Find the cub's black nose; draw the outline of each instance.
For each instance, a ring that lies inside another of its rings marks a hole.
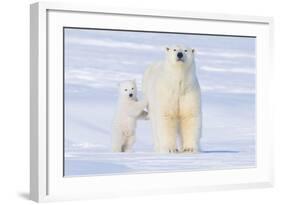
[[[183,53],[182,52],[178,52],[177,55],[177,56],[180,60],[183,56]]]
[[[133,97],[133,94],[129,94],[129,97]]]

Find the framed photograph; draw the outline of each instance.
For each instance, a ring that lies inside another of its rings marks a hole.
[[[273,71],[272,60],[272,17],[240,16],[204,13],[106,8],[97,8],[93,5],[50,3],[31,4],[31,30],[30,34],[31,60],[31,115],[30,158],[31,163],[30,180],[30,198],[35,201],[69,200],[74,199],[107,197],[242,188],[267,187],[272,186],[273,180],[272,126],[270,113],[265,109],[270,105],[270,77]]]

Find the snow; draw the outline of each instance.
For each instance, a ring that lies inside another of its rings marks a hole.
[[[65,34],[65,170],[65,176],[73,176],[119,174],[151,172],[186,171],[247,168],[256,166],[255,153],[255,137],[256,133],[255,112],[255,38],[196,35],[109,31],[95,30],[66,29]],[[158,154],[153,152],[152,136],[150,121],[138,121],[137,140],[132,153],[114,153],[110,152],[111,142],[111,126],[116,106],[118,94],[118,81],[136,79],[140,98],[141,98],[141,80],[144,71],[149,64],[164,57],[164,46],[174,44],[187,45],[196,49],[196,56],[197,72],[202,91],[203,127],[203,135],[201,139],[202,152],[195,154]]]

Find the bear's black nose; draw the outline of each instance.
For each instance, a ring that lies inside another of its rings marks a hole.
[[[133,97],[133,94],[129,94],[129,97]]]
[[[177,55],[177,56],[180,60],[183,56],[183,53],[182,52],[178,52]]]

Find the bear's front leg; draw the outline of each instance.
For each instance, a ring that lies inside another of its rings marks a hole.
[[[177,126],[177,122],[175,118],[168,116],[162,116],[157,119],[158,120],[157,127],[157,131],[159,143],[159,151],[163,153],[174,153],[178,151],[177,148],[176,142]]]
[[[128,136],[126,141],[124,145],[123,146],[123,152],[131,152],[134,150],[132,149],[135,142],[135,135],[131,135],[129,136]]]
[[[115,152],[122,152],[123,146],[126,140],[126,139],[122,131],[123,130],[117,129],[119,128],[115,128],[113,129],[112,146],[112,151]]]
[[[180,119],[180,127],[182,146],[182,151],[185,152],[191,153],[195,153],[199,151],[199,141],[201,133],[201,118],[199,117],[186,117]]]

